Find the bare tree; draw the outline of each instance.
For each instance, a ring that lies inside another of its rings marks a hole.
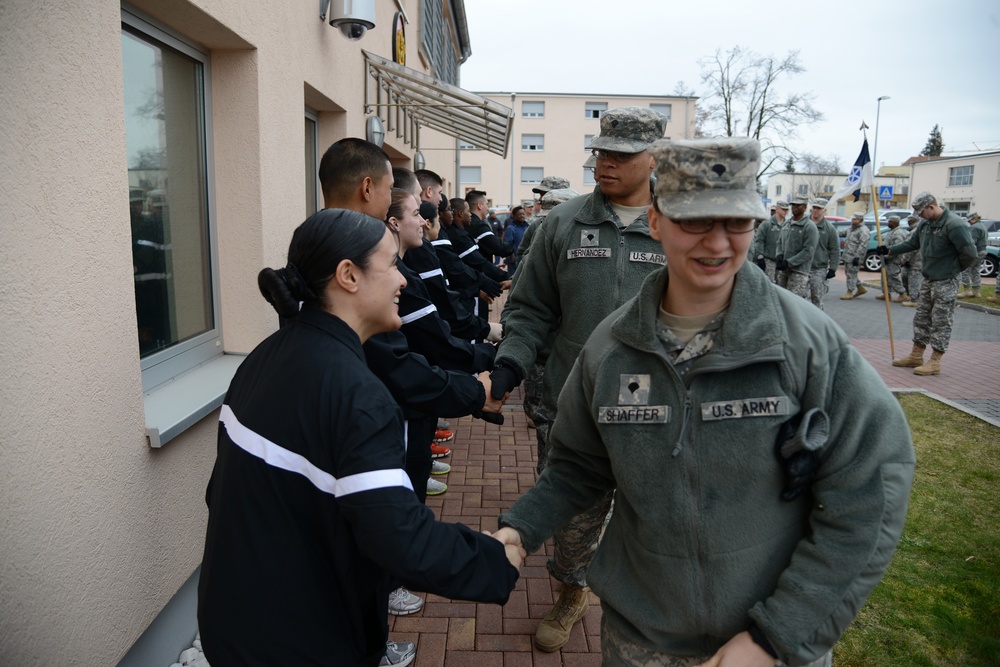
[[[771,56],[761,56],[740,46],[726,51],[717,50],[713,57],[701,59],[702,81],[708,88],[702,108],[706,114],[705,130],[707,134],[719,134],[730,137],[739,136],[753,137],[762,143],[762,161],[759,176],[770,171],[774,162],[793,154],[784,141],[794,136],[799,125],[823,120],[823,115],[812,106],[813,95],[809,92],[783,94],[777,90],[782,80],[806,71],[799,61],[798,51],[791,51],[782,60]]]
[[[844,174],[840,166],[839,159],[836,155],[832,155],[826,158],[810,153],[803,153],[796,155],[796,160],[802,171],[807,173],[829,175]]]

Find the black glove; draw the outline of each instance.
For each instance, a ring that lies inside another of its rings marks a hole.
[[[490,297],[495,298],[499,297],[503,292],[501,284],[487,276],[483,276],[480,284],[481,290],[490,296]]]
[[[778,270],[785,271],[789,269],[789,265],[787,261],[782,257],[784,256],[779,256],[776,260],[776,269]]]
[[[826,443],[829,433],[829,419],[819,408],[814,408],[805,413],[800,422],[798,415],[786,422],[780,427],[776,445],[776,454],[784,470],[786,483],[780,497],[787,502],[793,500],[808,490],[815,477],[820,463],[818,452]]]
[[[755,261],[755,264],[762,270],[766,270],[766,263],[764,259],[760,258]]]
[[[504,416],[499,413],[487,413],[479,411],[474,411],[471,416],[493,424],[500,425],[504,425]]]
[[[860,265],[860,258],[856,257],[852,259],[852,266],[857,267]]]
[[[910,269],[911,266],[910,262],[906,262],[902,264],[902,266],[903,268]]]
[[[501,361],[495,367],[490,376],[492,386],[491,389],[491,395],[496,400],[503,400],[505,395],[518,386],[521,382],[521,377],[517,370],[511,366]]]
[[[826,276],[827,281],[828,280],[834,278],[836,274],[836,270],[834,269],[828,269]]]
[[[884,245],[880,245],[875,248],[874,252],[879,255],[885,256],[890,254],[888,247]]]

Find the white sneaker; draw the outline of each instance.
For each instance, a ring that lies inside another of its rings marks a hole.
[[[404,667],[412,662],[415,658],[416,648],[414,643],[410,642],[394,642],[388,641],[386,644],[386,653],[380,660],[379,667]]]
[[[400,586],[389,594],[389,601],[388,610],[390,614],[403,616],[415,613],[421,609],[424,603],[423,599]]]
[[[437,460],[433,460],[431,469],[430,474],[435,475],[441,475],[449,473],[451,469],[450,465],[444,462]]]
[[[431,496],[443,494],[448,488],[447,484],[432,478],[427,479],[426,495]]]

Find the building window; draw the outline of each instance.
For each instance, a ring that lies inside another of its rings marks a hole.
[[[947,206],[950,211],[959,215],[966,216],[970,211],[971,202],[967,201],[961,202],[948,202]]]
[[[305,206],[306,218],[319,210],[318,163],[318,120],[315,114],[307,110],[305,116],[304,152],[305,156]]]
[[[481,182],[481,166],[462,166],[460,169],[460,180],[462,184],[477,184]]]
[[[478,150],[480,149],[476,146],[459,138],[458,143],[458,150]]]
[[[544,150],[544,135],[540,134],[522,134],[522,151],[540,151]]]
[[[949,186],[971,186],[973,182],[973,176],[974,166],[965,166],[961,167],[949,168]]]
[[[522,117],[529,118],[544,118],[545,112],[545,101],[522,101]]]
[[[776,185],[776,189],[775,194],[777,196],[781,196],[782,194],[782,185]]]
[[[607,103],[595,102],[585,102],[585,118],[600,119],[607,110]]]
[[[521,167],[521,183],[528,184],[535,184],[540,183],[543,177],[543,168],[539,167]]]
[[[459,56],[456,49],[451,29],[452,25],[450,17],[446,19],[445,4],[438,0],[422,0],[420,10],[421,43],[430,61],[435,77],[453,85],[459,85]]]
[[[799,195],[808,195],[808,184],[800,184],[797,190]]]
[[[664,116],[668,122],[671,120],[672,108],[672,104],[650,104],[650,109],[658,112]]]
[[[589,134],[584,136],[584,148],[587,152],[592,150],[590,146],[593,141],[595,135]]]
[[[596,185],[595,173],[593,169],[585,167],[583,170],[583,179],[584,185]]]
[[[138,341],[144,390],[149,390],[221,353],[218,323],[218,293],[214,222],[211,218],[212,183],[209,171],[211,139],[210,110],[205,91],[210,90],[208,55],[124,11],[121,36],[124,82],[125,124]]]

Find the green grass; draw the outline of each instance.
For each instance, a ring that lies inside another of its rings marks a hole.
[[[917,465],[905,528],[897,551],[884,578],[833,651],[835,667],[960,666],[1000,666],[1000,464],[1000,429],[917,393],[899,397],[909,421],[917,454]]]

